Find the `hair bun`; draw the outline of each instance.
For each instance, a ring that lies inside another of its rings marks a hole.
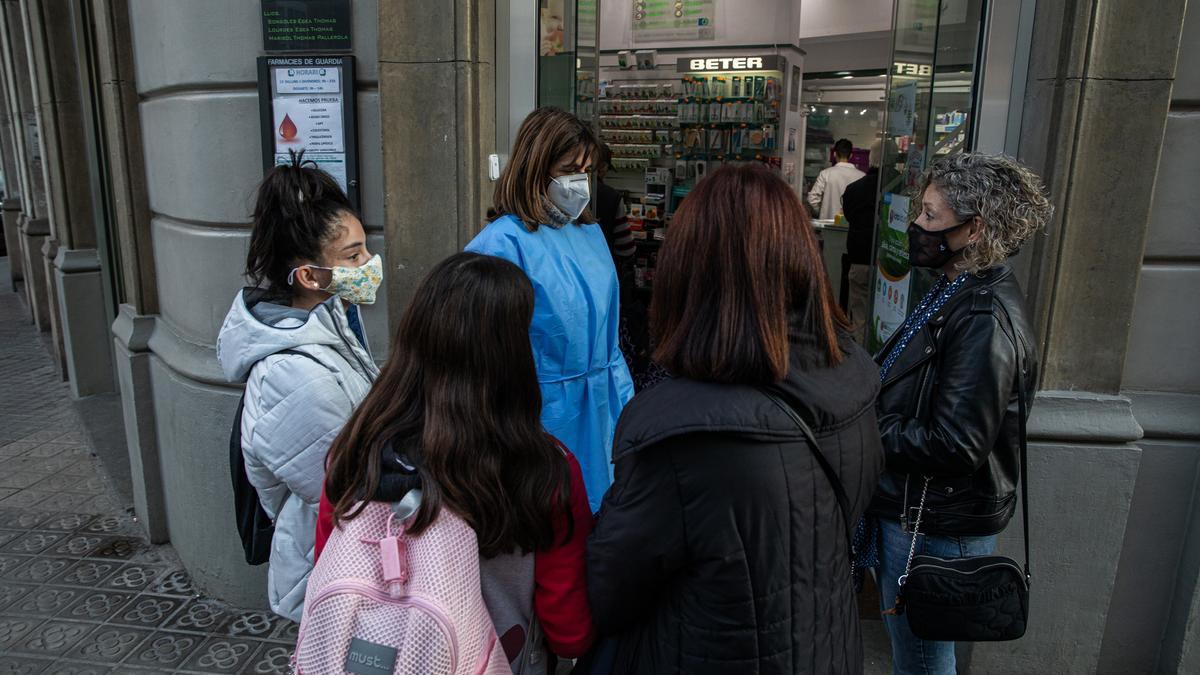
[[[304,159],[305,149],[297,151],[293,149],[289,149],[289,155],[292,168],[304,169],[308,168],[315,169],[319,168],[316,161],[309,159]]]

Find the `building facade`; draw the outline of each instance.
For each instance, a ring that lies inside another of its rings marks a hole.
[[[1200,272],[1200,30],[1200,7],[1167,0],[1150,12],[1133,0],[1024,0],[959,3],[967,16],[979,15],[978,43],[995,50],[1000,36],[1012,36],[1010,53],[983,81],[978,115],[1003,120],[980,149],[1010,151],[1045,177],[1058,211],[1052,227],[1015,260],[1036,319],[1044,370],[1031,423],[1032,625],[1020,642],[977,645],[968,656],[972,672],[1200,672]],[[240,287],[254,189],[263,172],[256,59],[264,54],[260,3],[235,0],[0,0],[0,164],[4,177],[3,225],[13,283],[79,399],[119,398],[133,506],[154,542],[171,542],[203,591],[240,606],[265,606],[265,569],[245,566],[234,529],[227,457],[229,425],[241,391],[224,381],[214,355],[222,318]],[[352,0],[361,211],[371,249],[384,255],[386,290],[365,317],[376,359],[386,358],[388,333],[424,272],[476,234],[490,202],[489,156],[504,157],[522,115],[555,94],[538,75],[550,70],[539,29],[560,6],[574,19],[576,71],[613,62],[634,38],[615,46],[583,36],[597,21],[630,16],[629,0],[565,3],[456,0],[439,12],[416,0]],[[840,3],[788,2],[760,23],[782,33],[754,45],[733,35],[750,24],[718,12],[716,40],[761,48],[764,43],[805,51],[806,68],[846,50],[847,34],[858,29],[877,44],[893,46],[906,18],[905,1]],[[1002,536],[1002,548],[1016,552],[1021,532],[1016,524]]]

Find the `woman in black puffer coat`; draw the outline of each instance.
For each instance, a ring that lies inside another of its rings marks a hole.
[[[681,205],[659,260],[653,309],[659,361],[676,376],[635,397],[621,416],[614,448],[615,482],[606,495],[588,549],[589,598],[596,628],[609,637],[613,673],[858,673],[863,669],[859,620],[850,574],[848,526],[858,521],[873,492],[882,468],[882,454],[873,405],[879,386],[876,364],[846,335],[847,321],[836,307],[806,213],[789,187],[766,167],[751,165],[722,168],[700,184]],[[788,408],[808,424],[847,498],[844,511],[829,477]]]

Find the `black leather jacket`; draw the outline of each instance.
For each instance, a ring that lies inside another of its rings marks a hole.
[[[991,535],[1003,530],[1014,513],[1019,472],[1018,380],[1016,373],[1018,349],[1027,404],[1032,402],[1037,367],[1034,337],[1026,319],[1021,291],[1011,270],[1004,265],[971,277],[913,338],[889,370],[878,399],[878,419],[885,455],[886,468],[869,513],[910,526],[915,520],[925,476],[932,476],[920,529],[923,533],[950,535]],[[899,337],[899,331],[875,357],[881,364]]]

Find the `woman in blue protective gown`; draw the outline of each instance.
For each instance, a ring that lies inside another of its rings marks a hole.
[[[591,507],[596,512],[612,479],[611,446],[618,417],[634,393],[631,376],[619,347],[619,294],[617,276],[603,231],[586,208],[590,200],[589,175],[598,144],[589,127],[572,114],[553,108],[539,108],[523,121],[507,164],[496,186],[491,221],[466,247],[468,251],[500,257],[515,263],[526,272],[535,290],[535,306],[530,334],[543,400],[542,421],[547,432],[561,441],[580,461]]]

